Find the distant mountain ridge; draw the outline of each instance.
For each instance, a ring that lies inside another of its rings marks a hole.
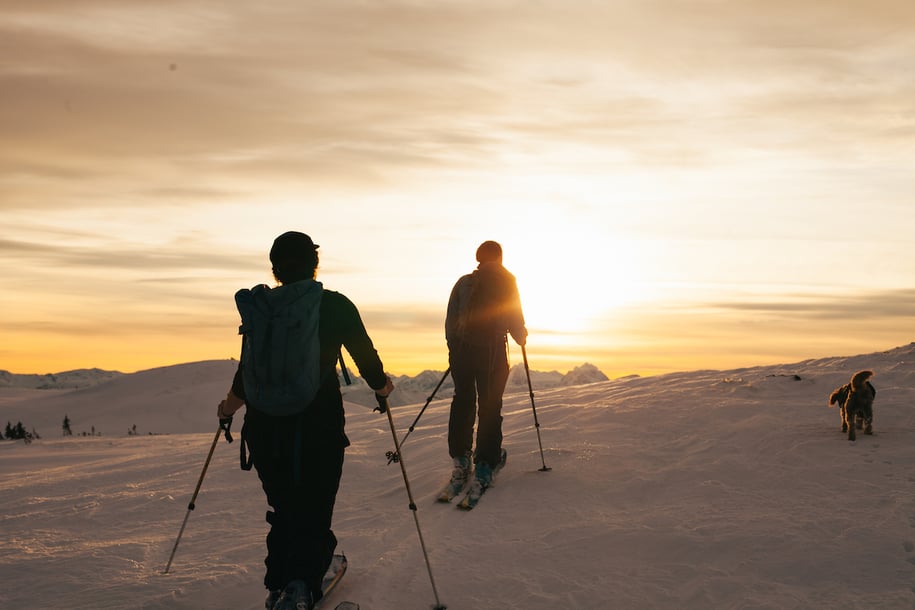
[[[440,381],[442,384],[435,396],[436,399],[452,397],[454,385],[450,375],[443,380],[445,371],[426,370],[415,376],[391,376],[396,388],[389,399],[389,404],[396,406],[425,402]],[[531,384],[535,390],[540,390],[609,381],[608,377],[593,364],[585,363],[564,374],[557,371],[530,371]],[[372,406],[376,404],[373,393],[361,378],[355,377],[348,387],[341,378],[342,393],[347,401],[366,406]],[[526,370],[522,364],[517,364],[510,369],[506,392],[528,391]]]
[[[0,388],[4,387],[49,390],[65,390],[89,388],[131,374],[94,368],[43,374],[16,374],[0,369]],[[395,405],[407,404],[424,401],[443,377],[444,371],[426,370],[414,376],[392,376],[397,389],[390,402]],[[563,374],[557,371],[546,372],[530,370],[533,387],[541,389],[579,385],[609,380],[607,376],[592,364],[585,363]],[[363,380],[352,374],[352,385],[346,386],[341,375],[341,385],[348,400],[359,404],[374,405],[374,397]],[[510,370],[507,391],[519,391],[527,388],[527,378],[523,365],[518,364]],[[440,387],[438,397],[444,396],[454,389],[450,374]]]
[[[125,375],[117,371],[109,371],[96,368],[90,369],[79,369],[57,373],[37,374],[15,374],[5,370],[0,370],[0,387],[9,387],[39,389],[75,389],[89,387]]]
[[[19,375],[0,370],[0,421],[22,422],[29,429],[34,428],[43,436],[60,429],[64,417],[68,416],[76,434],[93,430],[101,434],[125,435],[130,428],[140,434],[208,431],[214,420],[216,406],[229,388],[238,363],[234,358],[184,363],[128,373],[90,369],[43,375]],[[444,371],[426,370],[415,376],[392,376],[396,387],[389,399],[389,406],[398,407],[425,402],[444,375]],[[584,364],[567,373],[530,371],[534,392],[556,387],[607,381],[607,377],[593,365]],[[369,409],[377,406],[373,391],[348,367],[351,384],[347,385],[340,374],[342,392],[347,403]],[[528,392],[525,369],[520,365],[512,368],[506,394]],[[435,401],[449,401],[453,395],[453,384],[449,375],[435,395]],[[159,413],[164,410],[172,414],[164,420]]]

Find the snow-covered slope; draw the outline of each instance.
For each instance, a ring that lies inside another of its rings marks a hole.
[[[912,608],[915,602],[915,344],[884,352],[721,371],[707,370],[535,390],[543,447],[541,454],[527,390],[505,395],[504,426],[508,463],[478,507],[469,514],[433,501],[450,470],[446,444],[447,400],[433,402],[404,446],[404,458],[440,599],[451,610],[543,609]],[[94,394],[82,393],[80,406],[59,404],[89,422],[145,410],[151,430],[200,426],[207,432],[131,437],[121,435],[0,443],[0,507],[4,534],[0,539],[0,606],[6,608],[261,609],[266,506],[255,474],[238,470],[238,447],[220,439],[169,575],[162,574],[216,430],[212,400],[179,401],[163,389],[192,386],[196,367],[171,367],[111,382]],[[350,403],[346,427],[351,440],[333,526],[351,567],[331,602],[353,599],[365,610],[429,608],[435,601],[399,467],[387,464],[385,453],[394,445],[386,417]],[[875,434],[850,443],[840,431],[838,411],[825,405],[830,391],[863,367],[876,371]],[[203,397],[221,393],[233,365],[213,362],[213,370],[199,380]],[[391,409],[401,438],[421,405]]]
[[[64,416],[69,417],[74,435],[94,430],[101,435],[124,435],[135,426],[139,434],[202,432],[210,429],[217,404],[229,388],[238,363],[234,360],[213,360],[156,368],[129,374],[112,373],[106,377],[106,371],[94,377],[81,377],[60,373],[56,377],[69,380],[70,387],[81,379],[93,381],[70,391],[46,389],[26,389],[24,382],[16,387],[0,387],[0,421],[22,422],[28,430],[35,428],[42,437],[60,436]],[[426,401],[443,376],[444,371],[426,371],[414,377],[398,376],[394,378],[397,388],[389,400],[390,405],[399,406]],[[563,385],[587,383],[608,379],[592,365],[583,365],[566,374],[531,371],[532,383],[537,390]],[[350,373],[351,386],[342,388],[347,401],[371,408],[376,406],[374,394],[360,378]],[[523,365],[513,367],[507,391],[528,391]],[[451,400],[453,385],[449,374],[436,394],[436,400]],[[40,376],[19,376],[34,380]]]

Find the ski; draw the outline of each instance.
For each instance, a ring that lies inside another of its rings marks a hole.
[[[471,485],[470,490],[466,493],[461,501],[457,504],[457,508],[467,511],[472,510],[477,504],[487,488],[480,486]]]
[[[456,484],[449,481],[437,497],[437,502],[444,503],[449,503],[452,499],[460,494],[464,490],[467,485],[467,481],[460,482],[460,484]]]
[[[507,458],[506,450],[502,448],[501,459],[498,465],[493,469],[492,476],[493,479],[487,487],[483,487],[478,481],[473,480],[469,489],[461,501],[457,504],[457,508],[467,511],[472,510],[477,504],[482,496],[488,488],[492,486],[496,475],[505,465]]]
[[[335,554],[322,582],[322,597],[315,606],[316,609],[321,607],[321,602],[327,598],[340,582],[347,569],[348,563],[346,556],[342,554]]]
[[[444,503],[448,503],[455,497],[462,493],[466,488],[469,483],[472,476],[471,461],[471,457],[469,453],[466,456],[454,459],[454,467],[450,478],[437,497],[437,502]]]
[[[334,554],[331,563],[322,581],[322,597],[314,605],[315,610],[322,608],[323,604],[331,593],[338,585],[346,571],[348,563],[344,554]],[[266,607],[269,608],[291,607],[290,603],[295,604],[295,601],[284,600],[282,596],[278,599],[274,598],[272,593],[266,602]],[[359,610],[359,605],[352,602],[342,602],[337,605],[334,610]]]

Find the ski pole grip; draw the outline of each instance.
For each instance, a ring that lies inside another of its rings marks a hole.
[[[225,440],[229,443],[233,443],[233,439],[230,430],[233,419],[234,418],[230,417],[225,418],[219,418],[219,429],[224,431]]]
[[[382,414],[386,413],[388,409],[387,398],[376,393],[375,396],[379,406],[375,410]]]

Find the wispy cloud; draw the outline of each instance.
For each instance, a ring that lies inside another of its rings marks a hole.
[[[493,3],[483,7],[459,3],[366,5],[353,3],[272,3],[264,8],[175,3],[161,5],[91,2],[38,8],[26,3],[0,21],[6,59],[0,66],[2,127],[15,146],[6,147],[4,166],[65,174],[107,162],[137,173],[140,159],[160,167],[183,163],[204,176],[226,177],[235,172],[314,179],[388,175],[408,168],[492,162],[519,140],[538,150],[562,141],[625,151],[641,162],[688,163],[716,158],[722,141],[757,149],[810,146],[823,154],[875,138],[900,138],[912,127],[901,118],[912,103],[911,82],[895,67],[914,49],[898,25],[911,11],[904,2],[885,2],[864,12],[854,1],[824,10],[811,3],[742,4],[682,2],[601,5],[570,3]]]
[[[69,268],[71,272],[75,270],[90,268],[113,270],[119,269],[139,274],[145,270],[160,272],[168,270],[231,270],[237,273],[239,269],[260,270],[265,264],[261,261],[253,261],[250,257],[226,252],[213,252],[200,248],[192,248],[185,244],[168,248],[133,245],[122,242],[117,244],[110,240],[104,248],[71,246],[58,243],[0,239],[0,258],[13,258],[39,266],[46,266],[50,268]]]
[[[452,250],[495,234],[542,266],[521,275],[562,282],[561,264],[545,273],[537,244],[550,243],[572,265],[632,267],[632,287],[687,280],[699,287],[771,283],[779,278],[836,289],[846,272],[887,293],[799,302],[791,292],[774,303],[701,296],[721,312],[824,319],[877,312],[896,320],[911,301],[901,278],[911,278],[913,163],[915,92],[910,69],[915,47],[915,4],[907,0],[870,2],[647,0],[643,2],[399,1],[376,4],[346,0],[246,4],[205,1],[9,0],[0,17],[0,190],[0,260],[5,278],[32,287],[35,302],[49,302],[54,291],[110,295],[115,282],[132,312],[151,311],[150,300],[194,320],[240,285],[270,276],[265,253],[273,236],[290,227],[306,228],[327,244],[327,277],[368,296],[367,311],[379,323],[421,334],[439,332],[435,314],[407,308],[401,314],[382,311],[391,303],[425,303],[448,291],[439,275],[465,264]],[[15,323],[27,326],[68,317],[63,297],[55,311],[18,304]],[[595,287],[586,288],[589,301],[603,298]],[[84,296],[87,310],[105,300]]]
[[[736,301],[707,303],[706,308],[751,315],[761,315],[799,320],[821,320],[859,322],[905,318],[915,323],[915,288],[907,287],[895,290],[884,290],[862,293],[819,295],[792,294],[780,295],[779,299],[741,302]]]

